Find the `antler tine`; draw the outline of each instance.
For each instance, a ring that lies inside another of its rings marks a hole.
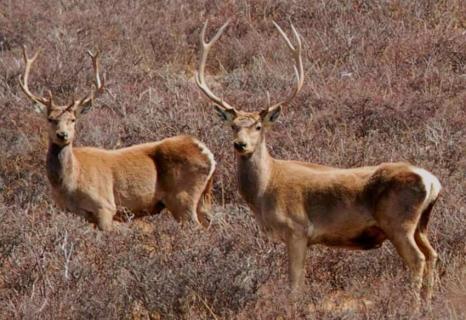
[[[79,105],[85,105],[92,101],[96,96],[96,95],[101,93],[103,91],[104,85],[103,81],[101,81],[99,73],[100,72],[99,53],[100,52],[96,52],[94,55],[90,50],[87,50],[87,54],[91,57],[94,71],[95,75],[95,89],[91,91],[91,93],[81,100],[77,101]]]
[[[50,100],[44,97],[34,95],[29,89],[28,84],[29,76],[31,67],[34,62],[37,58],[40,52],[40,49],[34,54],[32,58],[28,58],[28,57],[25,45],[22,48],[23,53],[23,57],[25,64],[25,69],[22,80],[20,74],[19,79],[19,84],[24,93],[33,101],[40,104],[45,105],[49,104],[51,102],[51,98]]]
[[[294,51],[294,56],[296,64],[295,63],[295,71],[297,76],[299,76],[299,80],[297,88],[297,93],[296,91],[295,96],[301,89],[304,83],[304,71],[302,59],[302,42],[299,34],[293,24],[291,22],[291,27],[294,35],[296,39],[298,45],[297,47],[297,51]],[[298,67],[296,67],[297,63]]]
[[[283,104],[289,103],[299,92],[301,90],[304,83],[304,71],[302,59],[302,44],[300,36],[293,24],[291,22],[291,28],[297,44],[295,48],[288,37],[278,24],[273,20],[274,27],[275,26],[285,41],[293,57],[294,61],[294,68],[296,79],[297,84],[295,89],[291,95],[286,99],[280,102],[273,105],[272,108],[276,107]]]
[[[220,37],[230,22],[229,19],[217,32],[213,38],[208,42],[205,39],[205,33],[208,25],[208,21],[206,21],[202,29],[200,37],[200,41],[202,50],[199,68],[197,73],[195,77],[196,83],[203,93],[211,100],[217,105],[226,109],[232,109],[234,108],[222,99],[216,96],[208,87],[205,80],[205,68],[209,51],[212,46]]]
[[[279,32],[284,39],[287,45],[291,51],[294,51],[295,49],[288,37],[281,27],[274,21],[272,21],[272,22]]]
[[[93,53],[89,50],[87,50],[88,55],[90,56],[92,60],[93,66],[95,73],[95,81],[96,89],[97,91],[101,91],[103,88],[103,82],[101,81],[99,73],[100,73],[99,53],[100,52],[96,52],[96,54],[91,54]]]

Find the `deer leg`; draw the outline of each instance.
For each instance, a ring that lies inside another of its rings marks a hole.
[[[421,232],[418,228],[415,233],[415,240],[420,250],[422,251],[426,258],[426,264],[425,277],[426,293],[425,297],[428,303],[432,297],[433,287],[435,283],[435,270],[436,264],[438,257],[437,252],[433,248],[430,243],[425,232]]]
[[[197,212],[197,216],[200,223],[203,227],[207,228],[209,227],[211,222],[211,218],[210,211],[208,211],[201,207],[198,207]]]
[[[100,230],[105,231],[111,231],[112,229],[113,218],[116,213],[116,210],[114,209],[101,208],[97,210],[96,215],[97,224]]]
[[[290,283],[291,290],[294,292],[298,292],[300,288],[304,281],[304,268],[306,255],[307,245],[307,238],[290,236],[287,242],[288,256],[289,279]]]
[[[424,270],[425,264],[425,257],[417,245],[413,233],[402,232],[391,236],[391,241],[394,245],[397,251],[409,268],[411,272],[412,282],[413,287],[416,300],[416,304],[420,302],[420,298],[419,294],[421,289]]]
[[[158,201],[155,205],[153,210],[152,213],[153,215],[157,215],[160,214],[163,209],[165,209],[165,205],[162,201]]]
[[[197,226],[201,226],[201,222],[199,220],[197,212],[196,207],[193,203],[192,205],[187,206],[183,209],[181,209],[181,215],[185,217],[186,217]]]
[[[211,217],[212,199],[211,191],[212,187],[212,179],[209,179],[206,186],[205,186],[203,191],[202,192],[198,197],[197,210],[197,215],[200,222],[204,227],[208,228],[210,226],[212,215]]]
[[[180,222],[184,220],[190,220],[194,222],[198,225],[200,225],[197,213],[197,202],[193,200],[193,199],[187,192],[183,192],[173,197],[166,198],[166,204],[167,208],[172,214],[177,221]]]

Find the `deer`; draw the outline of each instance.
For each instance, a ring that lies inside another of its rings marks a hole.
[[[211,91],[205,80],[205,69],[209,51],[228,25],[228,20],[208,42],[205,37],[207,24],[206,20],[200,35],[201,56],[195,78],[196,83],[201,92],[211,101],[216,112],[227,126],[231,127],[236,158],[237,178],[240,194],[251,210],[258,224],[266,234],[287,244],[289,284],[292,293],[300,292],[304,281],[306,252],[310,246],[318,244],[325,246],[358,250],[378,249],[387,238],[409,268],[416,301],[420,303],[420,295],[423,291],[427,300],[431,300],[437,254],[427,238],[427,227],[430,215],[441,189],[440,181],[432,173],[405,162],[388,162],[373,166],[350,168],[337,168],[325,165],[292,160],[282,160],[273,158],[267,150],[266,134],[278,118],[284,105],[288,105],[303,87],[304,79],[301,37],[292,23],[291,27],[295,40],[294,45],[279,25],[273,23],[286,44],[293,61],[296,83],[293,91],[282,100],[272,105],[269,98],[268,104],[261,111],[247,112],[234,107]]]
[[[23,55],[25,66],[24,74],[19,76],[19,84],[23,92],[35,105],[39,112],[45,116],[48,122],[48,148],[46,164],[47,175],[53,200],[61,208],[78,214],[104,231],[111,231],[113,220],[120,209],[128,210],[137,217],[161,212],[165,207],[177,221],[192,221],[196,225],[208,226],[212,199],[212,184],[216,163],[213,155],[206,145],[194,137],[185,135],[166,138],[159,141],[140,144],[113,150],[90,147],[74,147],[76,120],[90,110],[94,100],[104,89],[104,84],[99,75],[99,53],[87,52],[91,58],[94,72],[94,87],[90,93],[79,99],[72,98],[70,103],[66,105],[56,104],[50,89],[47,96],[37,96],[30,91],[28,83],[31,67],[38,56],[39,50],[30,59],[24,46]]]

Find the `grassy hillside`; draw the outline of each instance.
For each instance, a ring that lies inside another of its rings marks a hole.
[[[0,319],[72,318],[93,319],[270,319],[289,318],[328,319],[459,319],[466,316],[466,217],[465,213],[466,42],[466,8],[459,0],[431,1],[212,1],[93,1],[2,0],[0,10]],[[233,21],[211,54],[208,70],[211,87],[231,104],[245,110],[257,110],[265,105],[267,90],[273,102],[293,88],[293,71],[286,47],[270,21],[275,20],[287,31],[291,20],[303,37],[305,78],[304,90],[284,112],[268,138],[271,153],[278,158],[298,159],[342,167],[360,166],[388,161],[405,160],[430,170],[439,177],[444,189],[431,218],[430,238],[441,258],[432,310],[413,315],[408,293],[407,270],[389,242],[377,251],[357,252],[316,247],[309,250],[305,295],[294,307],[287,304],[285,246],[266,239],[258,230],[253,217],[236,192],[234,157],[229,128],[224,128],[193,81],[199,53],[198,40],[203,21],[209,19],[209,37],[229,17]],[[20,48],[24,43],[30,52],[43,48],[31,75],[31,88],[40,94],[51,88],[60,103],[68,102],[73,94],[85,94],[92,83],[92,68],[85,49],[100,49],[107,90],[96,102],[92,111],[78,122],[78,144],[115,148],[183,133],[196,135],[212,149],[219,165],[216,173],[214,220],[209,231],[179,225],[167,214],[124,222],[118,232],[101,233],[75,215],[57,210],[49,198],[45,167],[47,140],[45,121],[20,91],[17,80],[24,67]]]

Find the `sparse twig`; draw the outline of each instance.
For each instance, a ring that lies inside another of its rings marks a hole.
[[[213,319],[217,320],[218,318],[218,317],[214,312],[210,306],[208,304],[204,298],[200,296],[197,292],[190,287],[190,289],[193,293],[202,303],[213,318]]]
[[[68,232],[66,229],[63,238],[62,243],[60,247],[63,253],[64,259],[64,276],[66,280],[70,280],[69,272],[69,268],[72,254],[73,254],[74,247],[74,243],[69,243],[68,236]]]

